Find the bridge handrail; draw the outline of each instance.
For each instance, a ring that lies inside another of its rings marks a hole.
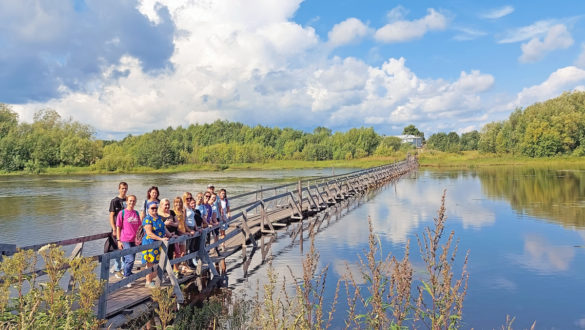
[[[230,201],[252,195],[268,191],[274,191],[275,195],[262,197],[254,201],[233,207],[230,211],[243,210],[228,218],[228,226],[238,223],[237,228],[221,238],[217,238],[214,243],[207,244],[207,235],[211,235],[219,226],[208,227],[192,235],[183,235],[172,238],[167,241],[159,241],[126,249],[117,250],[90,257],[98,260],[101,264],[101,279],[107,283],[99,302],[98,309],[98,317],[104,319],[107,295],[152,272],[158,272],[161,277],[164,271],[168,273],[179,301],[183,298],[176,279],[172,273],[172,265],[197,257],[207,262],[208,268],[217,276],[217,271],[211,262],[209,252],[230,239],[240,234],[242,234],[249,239],[250,231],[247,224],[248,219],[247,212],[260,207],[262,212],[261,217],[261,227],[268,226],[274,231],[271,222],[265,220],[268,202],[286,197],[291,208],[291,216],[296,213],[303,218],[301,206],[303,201],[308,201],[318,207],[342,193],[337,189],[344,185],[350,187],[347,181],[358,179],[365,175],[388,169],[394,169],[409,163],[409,159],[402,161],[330,176],[308,179],[307,186],[299,188],[300,181],[288,184],[258,190],[230,197]],[[161,248],[163,258],[155,265],[114,283],[109,283],[110,260],[156,248]],[[30,249],[37,250],[48,244],[63,246],[78,244],[75,250],[79,248],[78,256],[82,248],[83,243],[107,238],[112,234],[107,232],[51,242],[26,246],[19,248],[11,244],[0,244],[0,256],[13,253],[19,250]],[[199,249],[180,258],[170,259],[166,257],[169,244],[181,243],[201,236]],[[277,194],[277,189],[295,186],[295,189]],[[316,191],[317,202],[314,199],[311,190]],[[295,200],[295,193],[299,194],[300,200]],[[43,273],[45,269],[38,269],[36,273]],[[308,196],[303,198],[302,192],[306,192]],[[323,198],[323,194],[327,194],[327,201]],[[326,189],[320,190],[323,186]]]

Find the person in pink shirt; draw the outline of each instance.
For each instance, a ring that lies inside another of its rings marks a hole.
[[[136,195],[129,195],[127,198],[127,207],[118,213],[116,221],[118,244],[118,249],[128,249],[135,246],[135,241],[136,233],[141,225],[142,222],[138,213],[134,208],[136,201]],[[135,259],[135,254],[129,254],[124,256],[123,274],[125,278],[131,275]]]

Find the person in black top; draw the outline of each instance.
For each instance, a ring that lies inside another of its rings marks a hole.
[[[112,229],[112,233],[110,238],[117,243],[115,244],[111,244],[112,249],[117,249],[118,247],[117,240],[120,239],[116,237],[116,225],[115,220],[119,212],[125,208],[126,208],[126,196],[128,189],[128,184],[125,182],[120,182],[118,187],[119,193],[116,197],[111,200],[109,210],[109,219],[110,225]],[[114,267],[111,271],[118,277],[122,277],[119,273],[123,268],[123,263],[122,258],[114,259]]]

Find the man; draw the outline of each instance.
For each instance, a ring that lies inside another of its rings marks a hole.
[[[119,212],[125,208],[126,208],[126,196],[128,189],[128,184],[125,182],[120,182],[118,188],[119,193],[116,197],[111,200],[109,210],[109,220],[112,231],[111,237],[110,238],[114,244],[110,244],[113,250],[119,249],[118,248],[116,233],[116,218]],[[112,274],[113,272],[117,278],[122,278],[121,272],[123,268],[123,262],[121,257],[114,259],[114,266],[111,270]]]

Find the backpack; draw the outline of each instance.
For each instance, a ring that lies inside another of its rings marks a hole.
[[[134,239],[135,246],[139,246],[142,244],[142,240],[145,235],[145,231],[142,225],[141,224],[137,231],[135,237],[135,241]]]

